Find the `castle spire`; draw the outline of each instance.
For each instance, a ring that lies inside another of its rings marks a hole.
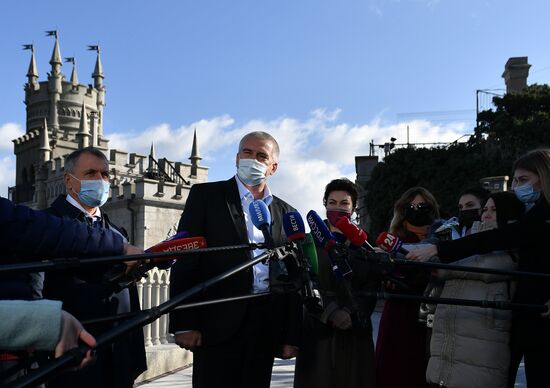
[[[85,148],[89,146],[90,134],[88,127],[86,109],[84,101],[83,100],[81,111],[81,116],[79,128],[79,132],[77,134],[78,141],[79,145],[79,149]]]
[[[191,161],[191,175],[193,176],[197,176],[197,174],[199,162],[202,158],[200,157],[199,152],[197,138],[196,134],[196,130],[195,128],[194,133],[193,142],[191,155],[189,158]]]
[[[149,157],[155,159],[155,155],[154,142],[151,143],[151,144]]]
[[[58,39],[58,34],[56,30],[51,31],[46,31],[46,36],[55,36],[55,44],[50,62],[51,66],[51,71],[48,78],[49,84],[48,91],[50,95],[50,100],[49,123],[53,133],[55,134],[59,128],[58,107],[58,103],[60,100],[60,96],[62,92],[62,79],[63,77],[60,70],[62,65]]]
[[[52,71],[53,69],[56,64],[60,66],[62,65],[61,56],[59,46],[58,37],[58,33],[55,29],[51,31],[46,31],[47,36],[55,36],[55,42],[54,47],[51,58],[49,63],[52,65]]]
[[[23,50],[31,50],[31,57],[29,65],[27,74],[28,82],[28,87],[35,91],[39,88],[38,79],[38,73],[35,59],[34,46],[33,44],[23,44]]]
[[[103,85],[103,81],[104,77],[101,60],[100,55],[100,46],[98,45],[91,45],[93,46],[88,46],[88,50],[94,50],[98,53],[97,54],[96,62],[93,74],[92,73],[92,78],[94,78],[94,86],[96,89],[100,89]]]
[[[40,155],[40,159],[42,163],[44,163],[50,160],[51,150],[49,139],[48,131],[47,122],[46,118],[44,118],[42,131],[40,133],[40,149],[39,147]]]
[[[102,140],[103,136],[103,109],[105,105],[105,95],[106,89],[103,83],[104,78],[101,60],[100,55],[100,45],[89,45],[87,50],[92,50],[97,52],[97,57],[95,67],[92,76],[94,79],[94,87],[97,91],[97,99],[96,103],[97,109],[97,115],[95,124],[95,129],[97,133],[97,138]]]
[[[76,59],[73,57],[69,57],[65,58],[65,63],[72,63],[72,70],[70,80],[73,90],[77,88],[78,84],[78,77],[76,67]]]

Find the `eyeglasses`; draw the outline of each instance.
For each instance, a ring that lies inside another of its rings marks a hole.
[[[419,202],[421,203],[410,203],[408,204],[408,208],[418,210],[428,210],[428,211],[432,209],[432,207],[428,204],[424,202]]]

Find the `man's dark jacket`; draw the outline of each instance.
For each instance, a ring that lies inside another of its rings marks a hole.
[[[98,267],[93,269],[89,268],[82,270],[72,270],[51,272],[46,274],[44,285],[44,298],[62,300],[63,308],[80,320],[90,319],[115,315],[117,311],[116,299],[111,299],[112,289],[101,282],[103,273],[109,267]],[[69,375],[65,375],[52,385],[58,387],[76,384],[80,387],[104,386],[123,387],[132,387],[134,379],[146,369],[146,363],[142,328],[138,328],[114,343],[112,347],[99,354],[96,363],[90,367]],[[85,223],[87,222],[85,214],[66,200],[66,196],[62,195],[57,198],[45,212],[61,217]],[[129,289],[131,311],[139,311],[140,307],[136,287],[132,285]],[[93,335],[98,335],[112,328],[111,324],[91,325],[88,329]],[[117,228],[110,222],[107,214],[102,211],[103,228],[116,229],[127,237],[125,231]]]
[[[208,248],[249,243],[240,196],[235,178],[225,181],[197,184],[192,187],[178,227],[179,231],[185,230],[193,236],[202,236],[206,238]],[[243,324],[247,311],[248,301],[212,305],[204,308],[174,311],[170,315],[170,332],[189,330],[199,330],[202,334],[202,344],[207,346],[219,344],[231,339]],[[190,256],[176,262],[171,271],[170,291],[171,297],[186,290],[200,282],[215,276],[250,259],[250,251],[240,250]],[[270,301],[271,327],[265,327],[265,333],[273,338],[274,353],[277,346],[285,344],[297,345],[301,326],[301,307],[296,294],[272,297]],[[207,290],[200,298],[209,299],[250,294],[253,280],[252,270],[250,268],[229,278]],[[272,220],[271,233],[276,246],[283,244],[286,239],[282,225],[282,215],[295,210],[282,200],[274,196],[269,208]]]

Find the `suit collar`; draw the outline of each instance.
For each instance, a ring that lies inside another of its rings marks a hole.
[[[238,188],[237,185],[236,178],[234,177],[225,182],[225,193],[226,201],[230,215],[241,242],[248,242],[248,237],[244,215],[242,210],[242,206]]]

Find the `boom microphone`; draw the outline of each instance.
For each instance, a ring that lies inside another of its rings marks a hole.
[[[389,253],[399,253],[406,256],[409,252],[408,250],[402,247],[403,243],[397,236],[388,232],[381,232],[377,239],[376,243],[380,248]]]
[[[319,274],[319,269],[317,252],[314,241],[312,235],[308,233],[305,238],[305,242],[303,244],[304,255],[310,263],[311,269],[314,274]]]
[[[162,269],[166,269],[170,267],[176,259],[183,256],[175,257],[166,256],[159,258],[152,258],[149,263],[141,263],[128,271],[126,265],[116,265],[110,270],[103,275],[103,282],[112,288],[114,292],[118,292],[134,283],[140,279],[147,276],[147,272],[156,266]],[[204,237],[194,237],[176,238],[188,235],[187,232],[180,232],[172,237],[145,250],[146,253],[151,253],[177,251],[198,249],[207,247],[206,240]]]
[[[314,285],[310,276],[310,271],[311,265],[306,259],[303,247],[303,242],[305,239],[305,227],[301,215],[297,212],[290,212],[283,215],[283,226],[288,239],[296,244],[298,255],[298,268],[300,279],[302,284],[302,288],[304,303],[308,309],[316,311],[322,311],[322,303],[320,299],[320,293],[314,289]]]
[[[374,251],[374,249],[368,241],[368,237],[365,231],[364,231],[356,225],[351,222],[348,218],[344,217],[340,217],[335,226],[341,231],[350,242],[354,246],[359,247],[363,247],[370,251]]]
[[[249,206],[249,211],[253,225],[262,232],[264,239],[267,248],[273,248],[275,244],[270,232],[271,216],[268,208],[264,201],[260,200],[254,200]]]

